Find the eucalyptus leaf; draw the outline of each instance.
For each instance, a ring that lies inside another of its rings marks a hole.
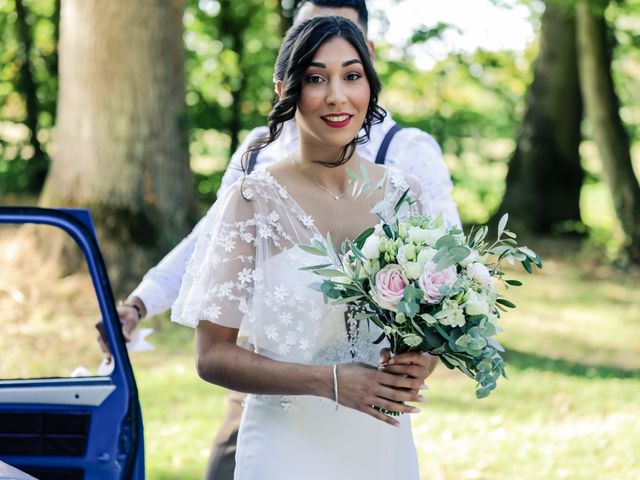
[[[508,221],[508,213],[505,213],[501,218],[498,225],[498,238],[500,238],[501,237],[504,230]]]
[[[316,265],[304,267],[299,268],[299,270],[304,271],[309,271],[324,268],[334,265],[332,264],[319,264],[321,265]]]
[[[302,250],[308,253],[319,256],[323,256],[326,257],[327,255],[326,251],[318,249],[318,248],[308,245],[299,245],[298,247]]]
[[[331,277],[346,277],[347,275],[343,272],[339,270],[333,269],[324,268],[320,268],[316,270],[315,269],[314,273],[322,276]]]

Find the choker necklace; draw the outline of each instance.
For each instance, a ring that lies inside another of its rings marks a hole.
[[[339,194],[334,193],[326,188],[321,184],[307,175],[305,175],[299,165],[294,159],[293,153],[289,157],[291,162],[294,166],[299,174],[308,180],[312,182],[321,189],[332,197],[336,201],[338,201],[347,193],[348,189],[343,192]]]

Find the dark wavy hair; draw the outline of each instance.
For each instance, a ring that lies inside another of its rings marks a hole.
[[[359,21],[364,28],[366,33],[368,26],[368,11],[365,0],[301,0],[296,7],[294,17],[295,18],[300,10],[305,4],[309,3],[317,7],[334,9],[341,8],[349,8],[355,10],[357,13]]]
[[[282,81],[282,93],[268,116],[268,135],[252,143],[242,157],[242,168],[246,175],[248,160],[252,152],[258,152],[273,142],[280,136],[285,122],[294,118],[301,92],[305,73],[319,48],[326,42],[335,37],[341,37],[350,43],[358,52],[370,89],[370,95],[367,112],[362,127],[364,134],[357,136],[343,148],[340,158],[335,162],[323,162],[325,167],[336,167],[347,162],[355,151],[356,145],[364,143],[369,139],[371,126],[383,121],[387,113],[378,105],[378,96],[381,89],[381,82],[373,66],[366,41],[360,29],[351,21],[343,17],[333,16],[319,16],[307,20],[290,28],[282,44],[275,66],[274,81]]]

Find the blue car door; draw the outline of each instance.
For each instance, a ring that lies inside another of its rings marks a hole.
[[[100,314],[104,320],[104,330],[113,356],[114,368],[107,376],[56,376],[52,378],[8,378],[0,373],[0,460],[42,480],[89,480],[144,479],[144,455],[142,419],[136,384],[120,327],[112,292],[89,212],[85,210],[66,210],[14,207],[0,207],[0,224],[34,224],[48,228],[60,229],[73,239],[83,254],[88,273],[87,280],[89,295],[92,284]],[[25,360],[38,359],[39,351],[23,351]],[[93,329],[93,322],[83,322],[82,328]]]

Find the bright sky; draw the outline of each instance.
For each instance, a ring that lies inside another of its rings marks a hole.
[[[470,52],[480,47],[487,50],[497,50],[501,49],[522,50],[535,36],[529,20],[530,10],[514,0],[503,0],[501,3],[512,8],[495,6],[490,0],[402,0],[396,4],[389,0],[369,0],[367,3],[371,12],[376,11],[384,11],[390,23],[388,32],[383,41],[398,45],[408,39],[414,30],[422,25],[431,27],[440,22],[449,23],[459,28],[460,32],[450,28],[445,34],[442,42],[431,41],[414,52],[418,66],[429,68],[435,61],[444,57],[449,52],[460,50]],[[370,39],[380,41],[380,24],[373,14],[370,23]]]

